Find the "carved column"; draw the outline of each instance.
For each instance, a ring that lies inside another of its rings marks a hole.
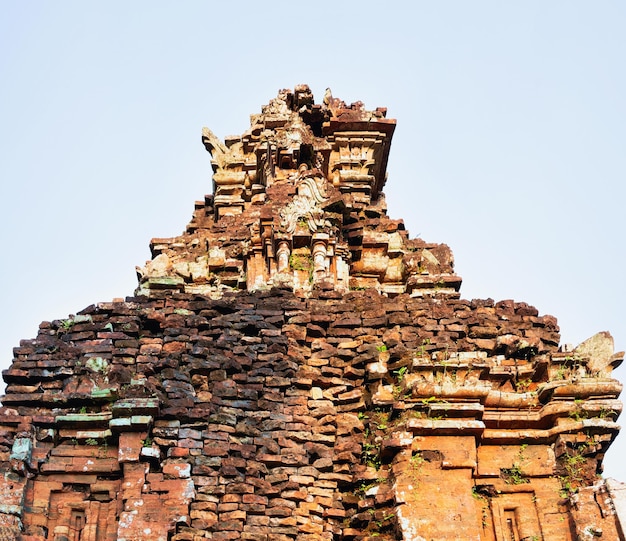
[[[326,240],[315,240],[313,246],[312,254],[313,258],[313,265],[314,279],[316,280],[324,278],[327,274],[328,265]]]
[[[289,271],[289,265],[290,249],[288,241],[280,241],[278,246],[277,253],[277,270],[279,274],[284,273]]]

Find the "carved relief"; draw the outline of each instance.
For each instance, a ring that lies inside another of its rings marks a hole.
[[[329,221],[325,219],[325,214],[321,204],[326,201],[326,195],[324,189],[324,181],[319,175],[313,174],[308,174],[305,167],[299,176],[296,186],[297,193],[287,205],[280,210],[280,230],[292,234],[295,232],[296,228],[301,221],[306,223],[310,232],[313,233],[320,229],[330,229],[331,225]]]
[[[386,118],[386,109],[366,110],[362,102],[347,105],[328,90],[321,104],[315,104],[311,90],[305,85],[299,85],[293,90],[281,90],[259,114],[252,115],[250,129],[240,136],[231,136],[222,141],[208,128],[203,129],[202,141],[212,156],[214,194],[198,207],[185,235],[172,239],[160,239],[153,246],[153,261],[138,269],[140,294],[157,295],[168,289],[220,296],[231,289],[261,289],[280,284],[308,295],[318,283],[339,290],[374,288],[390,296],[406,292],[416,296],[440,294],[457,296],[461,281],[454,273],[451,252],[446,246],[410,241],[401,221],[387,218],[382,189],[386,180],[386,167],[395,121]],[[233,256],[220,265],[212,264],[206,250],[224,249],[225,240]],[[285,247],[278,251],[284,241],[289,248],[289,257],[296,266],[285,264]],[[314,244],[313,235],[326,234],[325,240],[318,237]],[[310,257],[314,270],[309,271],[307,262]],[[226,229],[230,235],[229,241],[223,236]]]

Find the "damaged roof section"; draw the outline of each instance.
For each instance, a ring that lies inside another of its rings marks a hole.
[[[419,239],[410,239],[403,222],[388,218],[383,190],[390,148],[396,120],[386,118],[386,108],[367,110],[361,101],[348,105],[327,90],[321,104],[316,104],[308,85],[297,85],[294,90],[282,90],[257,114],[251,115],[251,127],[240,136],[227,136],[223,142],[208,128],[203,128],[202,141],[212,157],[213,193],[197,204],[192,220],[183,235],[168,239],[153,239],[151,246],[153,259],[138,269],[139,283],[138,293],[157,296],[165,290],[199,293],[217,297],[230,290],[258,290],[279,286],[307,296],[315,287],[340,291],[373,288],[388,296],[407,292],[414,296],[442,293],[456,296],[462,280],[454,273],[452,253],[446,245],[427,243]]]

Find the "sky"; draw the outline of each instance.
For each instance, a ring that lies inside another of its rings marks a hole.
[[[386,193],[390,217],[403,219],[412,236],[449,245],[455,254],[456,270],[463,278],[462,297],[522,300],[559,319],[563,343],[577,344],[599,331],[611,331],[618,351],[626,350],[626,331],[622,309],[626,304],[623,208],[626,197],[626,3],[621,1],[541,0],[514,2],[475,0],[359,2],[319,0],[313,3],[240,1],[234,2],[139,0],[76,1],[0,0],[0,228],[2,300],[0,306],[0,369],[8,368],[20,339],[36,337],[39,322],[68,317],[91,304],[133,294],[137,282],[134,268],[149,259],[149,239],[180,235],[191,217],[194,202],[211,191],[210,157],[201,144],[201,128],[206,125],[220,137],[244,132],[250,117],[282,89],[307,82],[320,103],[326,86],[347,103],[362,100],[369,110],[383,105],[398,122],[390,155]],[[626,482],[626,434],[620,435],[606,457],[605,474]],[[626,380],[626,367],[613,372],[620,381]]]

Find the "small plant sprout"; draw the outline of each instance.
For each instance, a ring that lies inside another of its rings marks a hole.
[[[409,473],[411,478],[416,482],[418,481],[418,478],[425,460],[422,454],[419,450],[413,453],[409,461]]]
[[[71,329],[75,323],[73,319],[69,318],[70,319],[63,320],[61,321],[61,325],[62,329],[66,330],[66,331]]]
[[[517,459],[510,468],[501,468],[501,476],[504,480],[505,483],[515,485],[525,484],[530,482],[524,475],[522,471],[522,464],[527,460],[524,454],[528,444],[522,444],[518,453]]]
[[[399,384],[402,382],[407,371],[407,366],[403,366],[397,370],[393,371],[397,378]]]

